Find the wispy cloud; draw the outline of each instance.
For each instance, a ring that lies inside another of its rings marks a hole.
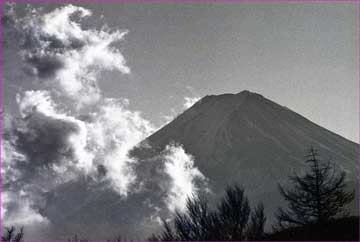
[[[167,205],[170,211],[180,210],[184,210],[186,207],[186,202],[187,198],[192,196],[196,194],[202,188],[206,187],[207,180],[194,164],[194,159],[191,155],[186,153],[183,147],[180,145],[173,144],[166,146],[164,160],[165,158],[165,172],[170,176],[171,180],[171,184],[166,201],[167,201]]]
[[[171,108],[170,111],[170,113],[166,115],[163,115],[163,125],[165,125],[169,123],[175,119],[179,114],[185,110],[189,109],[191,107],[202,98],[198,97],[191,97],[185,96],[183,102],[182,107],[179,108],[177,112],[175,108]]]
[[[200,100],[200,97],[185,97],[184,100],[184,105],[183,105],[185,109],[187,109],[194,105],[196,102]]]

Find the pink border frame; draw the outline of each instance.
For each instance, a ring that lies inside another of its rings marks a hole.
[[[0,117],[1,115],[0,124],[0,146],[2,139],[2,121],[3,123],[2,116],[3,112],[2,99],[2,65],[1,65],[3,57],[2,54],[2,24],[1,24],[3,5],[4,2],[45,2],[63,3],[90,2],[154,2],[310,2],[352,2],[358,3],[358,17],[357,21],[358,29],[358,44],[357,49],[358,53],[358,89],[359,93],[358,102],[358,111],[360,114],[360,0],[0,0]],[[358,127],[359,136],[358,145],[358,190],[360,187],[360,133],[360,118],[359,116]],[[0,205],[1,203],[1,193],[2,177],[0,172]],[[358,215],[360,218],[360,199],[358,199]],[[64,242],[61,240],[45,240],[51,242]],[[28,240],[24,242],[39,242],[39,240]],[[1,149],[0,151],[0,170],[1,168],[1,159],[2,161]],[[0,217],[0,227],[1,229],[2,221]],[[136,240],[130,240],[134,242],[139,242]],[[0,231],[0,236],[2,235],[2,231]],[[0,207],[0,215],[1,213],[1,205]],[[96,240],[88,240],[89,242]],[[43,239],[42,242],[46,242]],[[144,239],[139,241],[145,241]],[[266,240],[261,242],[267,242]],[[359,230],[360,232],[360,225]]]

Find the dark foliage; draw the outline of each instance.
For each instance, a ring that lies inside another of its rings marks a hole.
[[[329,162],[323,162],[321,161],[317,152],[314,148],[310,148],[310,153],[307,157],[306,163],[309,165],[309,169],[304,176],[289,176],[293,187],[287,189],[279,185],[280,192],[288,203],[288,209],[279,208],[277,216],[278,220],[278,224],[277,228],[283,229],[292,226],[296,226],[316,224],[322,224],[326,223],[337,215],[345,215],[346,213],[345,205],[351,202],[354,198],[354,192],[345,192],[346,185],[345,180],[346,175],[344,171],[339,171],[335,165]]]
[[[128,240],[124,240],[121,235],[118,235],[114,237],[114,239],[107,240],[107,242],[117,242],[126,241]]]
[[[245,237],[245,231],[249,219],[250,211],[250,207],[248,199],[245,197],[244,192],[240,187],[236,186],[232,187],[228,187],[226,193],[224,197],[221,201],[218,207],[218,215],[223,236],[224,236],[224,240],[243,240]]]
[[[72,238],[68,239],[68,242],[86,242],[93,241],[88,239],[82,238],[80,238],[76,233]],[[116,235],[114,238],[105,240],[103,241],[112,242],[124,242],[129,241],[129,242],[133,240],[128,240],[124,239],[121,235]]]
[[[20,228],[20,231],[17,232],[15,227],[13,226],[9,227],[5,227],[3,234],[1,238],[1,241],[4,242],[18,242],[23,241],[24,233],[23,228]]]
[[[194,197],[192,199],[188,198],[187,201],[186,212],[182,213],[183,212],[176,211],[174,216],[175,216],[173,223],[174,231],[169,223],[163,220],[163,224],[164,228],[162,233],[159,237],[154,235],[149,239],[156,240],[168,241],[175,240],[213,240],[219,238],[215,231],[216,228],[219,223],[218,218],[215,213],[209,210],[208,206],[208,202],[204,196]]]
[[[68,239],[68,242],[85,242],[90,241],[88,239],[80,238],[76,233],[72,238]]]
[[[266,217],[265,217],[263,204],[259,204],[258,207],[256,207],[252,215],[251,216],[249,224],[247,231],[247,236],[246,236],[248,240],[261,240],[264,234],[264,228],[266,221]]]
[[[323,224],[318,224],[301,226],[293,227],[289,228],[266,235],[263,239],[269,241],[326,241],[359,241],[359,217],[347,217],[345,218],[333,219]]]
[[[174,216],[172,225],[164,221],[163,232],[159,235],[154,235],[148,240],[171,241],[178,240],[185,241],[224,240],[228,241],[235,240],[258,240],[262,238],[264,233],[265,218],[263,210],[263,205],[259,205],[252,212],[248,200],[244,194],[244,190],[236,185],[227,188],[225,195],[221,200],[215,211],[209,210],[208,203],[204,197],[194,197],[187,200],[186,212],[181,212],[177,211]]]

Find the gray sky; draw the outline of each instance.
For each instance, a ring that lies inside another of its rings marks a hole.
[[[166,115],[170,115],[173,108],[177,113],[183,109],[184,97],[201,97],[209,94],[236,93],[246,89],[257,92],[278,103],[288,107],[318,124],[354,141],[358,141],[358,97],[357,20],[357,3],[351,3],[189,3],[117,3],[75,3],[94,11],[89,21],[97,22],[99,16],[104,15],[103,21],[111,27],[128,29],[129,33],[120,45],[123,54],[132,73],[127,76],[118,72],[104,72],[99,83],[104,96],[129,98],[130,102],[130,109],[141,111],[145,117],[159,126]],[[21,88],[25,90],[33,84],[30,80],[14,79],[4,81],[4,104],[9,105],[14,102],[14,94]],[[5,52],[7,61],[4,66],[13,64],[14,52]],[[40,3],[32,6],[43,6],[50,10],[60,5]],[[18,4],[17,9],[21,12],[23,4]]]

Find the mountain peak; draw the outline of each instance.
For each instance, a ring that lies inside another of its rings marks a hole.
[[[249,91],[250,90],[244,90],[234,95],[239,96],[246,96],[246,97],[250,96],[255,97],[264,98],[264,96],[258,93]]]
[[[318,149],[325,159],[330,159],[348,171],[349,181],[356,185],[357,174],[356,170],[358,149],[357,145],[319,126],[302,116],[256,93],[245,90],[235,94],[226,94],[206,96],[192,107],[184,112],[171,122],[146,139],[144,143],[150,148],[140,148],[135,153],[140,155],[143,160],[148,160],[148,156],[155,157],[169,144],[174,142],[183,145],[184,150],[194,157],[196,167],[209,181],[209,185],[214,194],[221,194],[227,185],[235,182],[241,184],[247,191],[250,198],[259,201],[263,201],[269,215],[269,222],[274,219],[273,215],[277,208],[277,204],[281,199],[278,189],[278,183],[287,179],[287,175],[304,168],[303,155],[311,145]]]
[[[268,104],[272,104],[271,101],[260,94],[248,90],[244,90],[238,93],[228,93],[216,95],[207,95],[197,102],[194,106],[197,106],[193,109],[205,111],[203,110],[209,109],[213,109],[212,110],[216,109],[221,113],[232,110],[234,111],[243,105],[247,105],[251,103],[254,105],[258,105],[262,106]]]
[[[254,93],[252,92],[251,92],[248,90],[244,90],[240,92],[235,95],[249,95]]]
[[[255,97],[259,97],[264,98],[263,95],[260,94],[255,92],[252,92],[248,90],[244,90],[235,94],[233,93],[227,93],[216,95],[207,95],[203,98],[240,98],[245,98],[250,96]]]

